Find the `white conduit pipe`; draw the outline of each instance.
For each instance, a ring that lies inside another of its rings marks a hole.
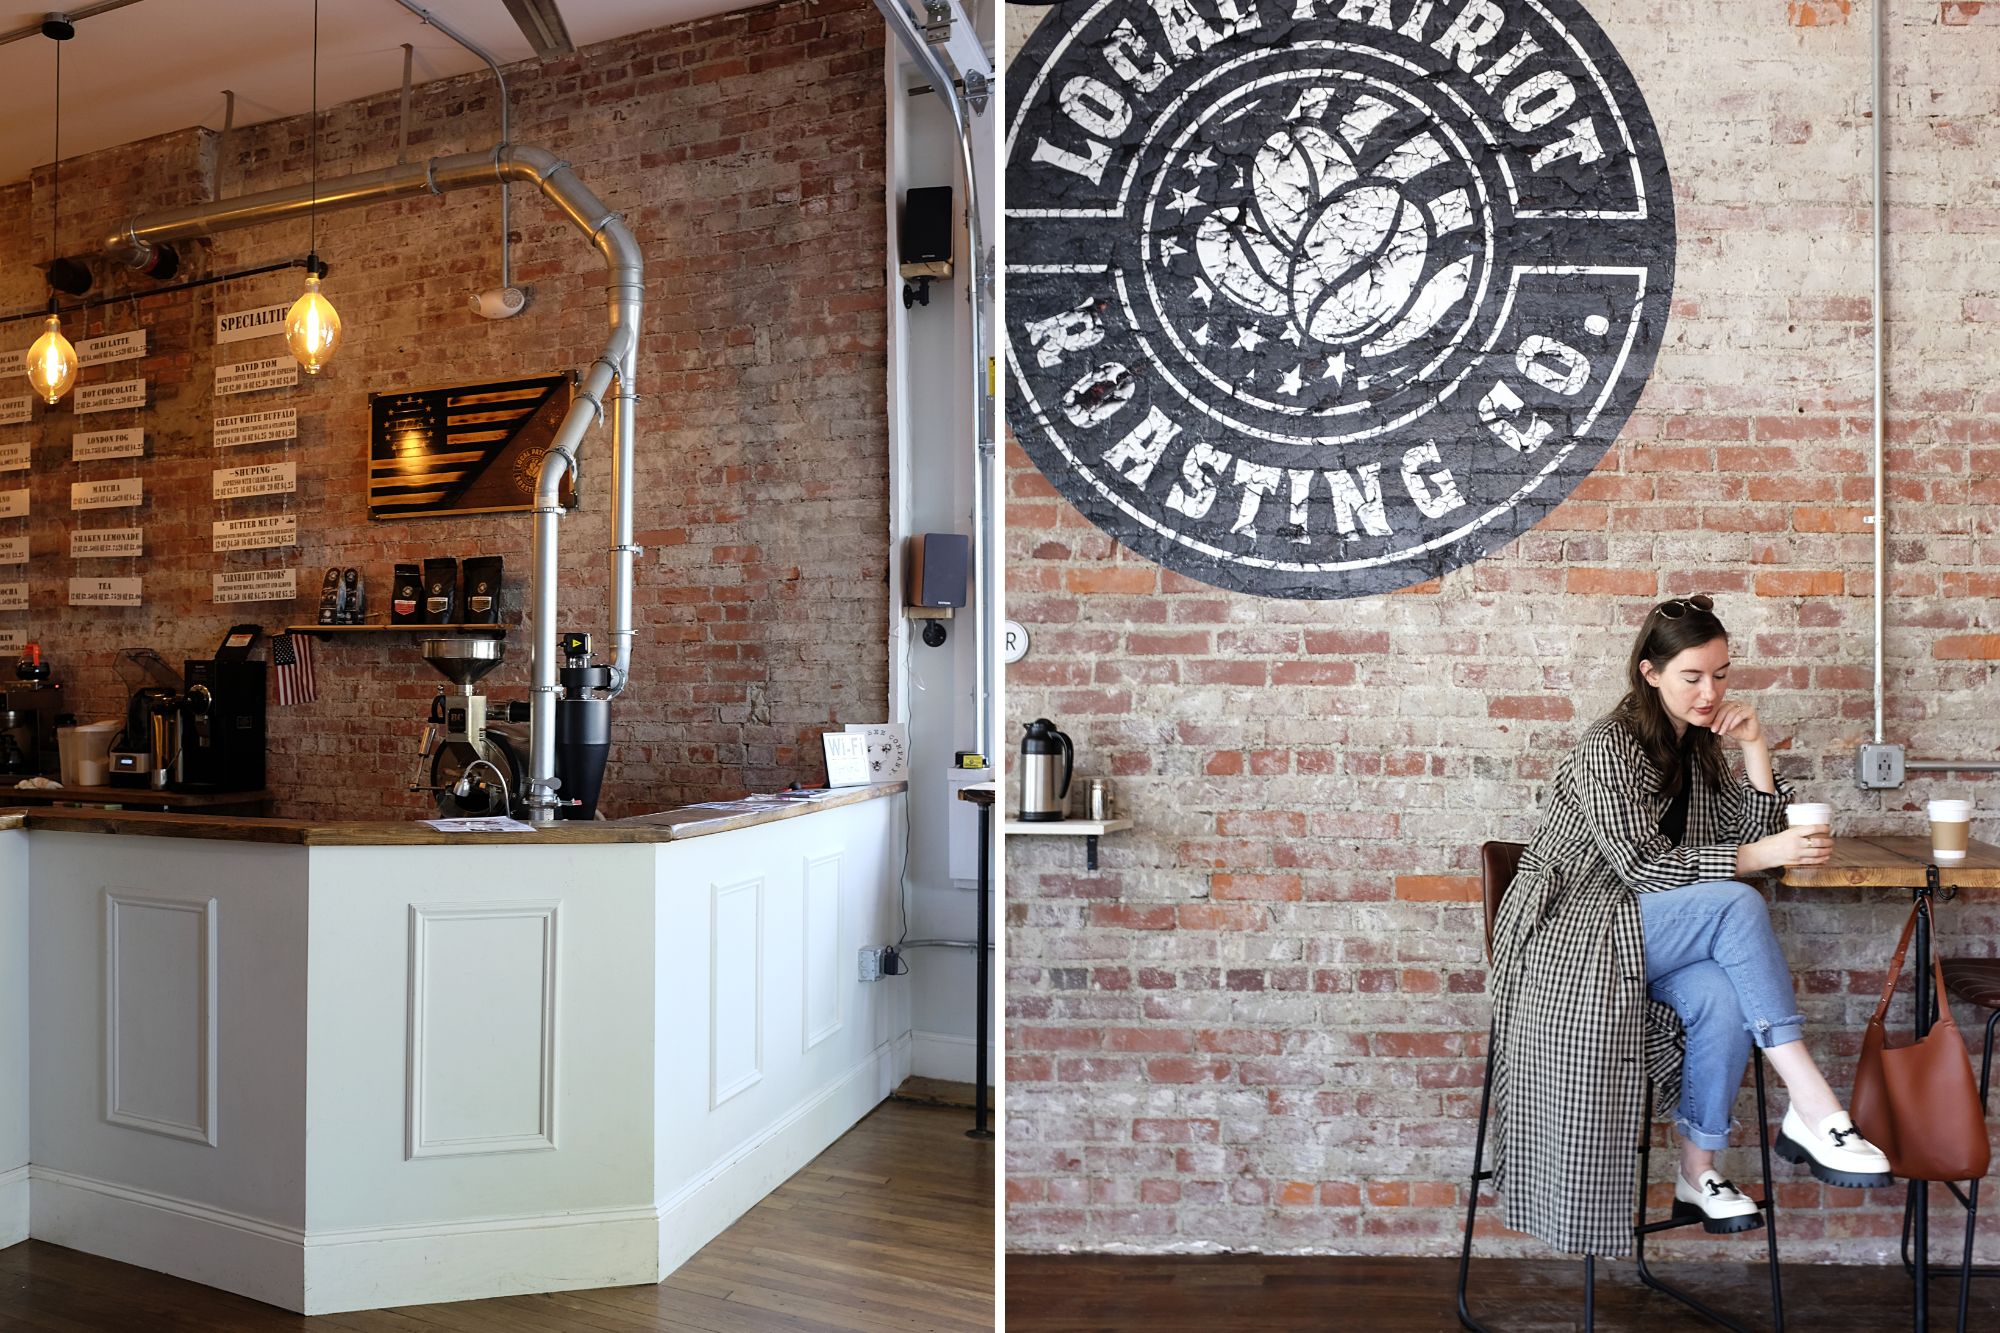
[[[404,196],[529,181],[586,235],[606,258],[610,333],[605,348],[588,370],[540,466],[536,491],[532,585],[531,750],[526,799],[533,822],[552,822],[558,806],[554,768],[554,718],[557,695],[557,531],[561,478],[576,467],[576,454],[585,432],[603,418],[607,397],[616,411],[612,533],[612,635],[616,648],[612,693],[622,688],[629,672],[632,623],[631,405],[635,400],[636,345],[643,299],[643,260],[630,228],[579,181],[567,163],[537,146],[501,145],[489,151],[455,155],[363,173],[319,185],[316,207],[323,212]],[[134,267],[144,267],[160,244],[302,215],[315,204],[308,184],[137,216],[113,233],[103,245],[108,256]]]
[[[1884,485],[1884,321],[1882,236],[1883,159],[1882,50],[1883,38],[1882,3],[1871,6],[1871,62],[1872,206],[1873,476],[1872,546],[1873,562],[1873,742],[1879,745],[1884,742],[1885,526]]]

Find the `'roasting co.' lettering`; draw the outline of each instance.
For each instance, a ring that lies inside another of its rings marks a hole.
[[[1097,525],[1140,554],[1212,585],[1275,597],[1338,598],[1393,591],[1474,561],[1534,526],[1597,464],[1636,402],[1663,337],[1675,262],[1672,194],[1658,138],[1633,78],[1593,20],[1572,0],[1110,0],[1047,20],[1008,69],[1008,340],[1011,425],[1040,470]]]

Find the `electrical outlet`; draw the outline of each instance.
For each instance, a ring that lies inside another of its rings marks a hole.
[[[864,947],[859,950],[859,980],[863,982],[879,981],[882,976],[882,955],[884,951],[881,947]]]
[[[1905,754],[1902,745],[1883,743],[1864,743],[1858,748],[1856,762],[1856,784],[1863,789],[1891,789],[1901,787],[1905,780]]]

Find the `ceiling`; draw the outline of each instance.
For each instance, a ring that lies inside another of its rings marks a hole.
[[[104,0],[81,0],[71,6],[76,36],[62,44],[62,151],[64,159],[199,124],[220,130],[225,118],[225,89],[235,92],[235,124],[241,126],[306,113],[311,109],[313,0],[138,0],[92,15]],[[419,84],[484,68],[483,62],[393,0],[330,0],[320,6],[319,104],[324,107],[401,88],[405,42],[414,48],[412,81]],[[37,33],[0,46],[0,184],[16,182],[53,158],[55,43]],[[558,6],[574,47],[745,7],[747,0],[541,0]],[[503,66],[534,58],[534,50],[502,0],[423,0],[422,7],[490,52]],[[38,27],[48,11],[0,1],[0,35]]]

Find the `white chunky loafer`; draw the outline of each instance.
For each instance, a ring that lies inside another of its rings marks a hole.
[[[1789,1162],[1806,1164],[1814,1177],[1824,1183],[1842,1187],[1859,1188],[1882,1186],[1894,1183],[1887,1156],[1860,1135],[1845,1112],[1838,1112],[1824,1119],[1816,1130],[1806,1124],[1795,1108],[1787,1108],[1774,1150]]]
[[[1711,1234],[1733,1234],[1759,1228],[1764,1224],[1756,1202],[1738,1190],[1730,1181],[1711,1169],[1702,1172],[1693,1184],[1677,1171],[1673,1217],[1678,1220],[1701,1219],[1704,1230]]]

